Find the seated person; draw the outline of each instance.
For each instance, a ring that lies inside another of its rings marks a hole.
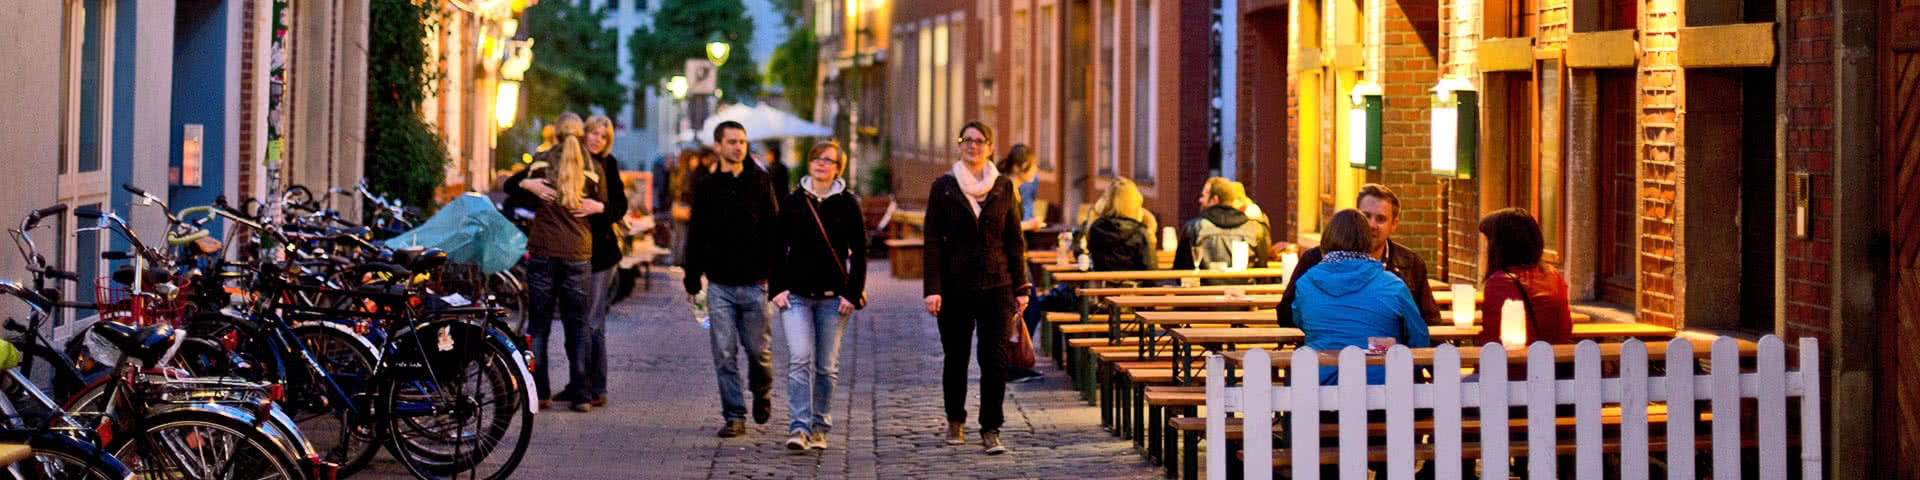
[[[1181,232],[1172,269],[1224,270],[1232,263],[1231,246],[1235,240],[1246,242],[1249,247],[1249,268],[1263,267],[1267,261],[1267,246],[1271,244],[1268,224],[1248,216],[1237,207],[1245,201],[1244,189],[1235,182],[1217,177],[1208,180],[1199,200],[1203,208],[1199,217],[1187,222]]]
[[[1499,343],[1503,319],[1499,313],[1506,299],[1519,299],[1526,307],[1526,342],[1544,341],[1553,344],[1570,344],[1572,324],[1567,284],[1560,273],[1552,267],[1540,261],[1544,243],[1540,226],[1525,209],[1507,208],[1489,214],[1480,220],[1479,229],[1485,239],[1488,272],[1483,279],[1484,301],[1481,332],[1476,339],[1476,344]]]
[[[1424,261],[1413,251],[1391,239],[1398,225],[1400,207],[1396,195],[1387,187],[1377,184],[1362,185],[1355,204],[1378,233],[1377,242],[1366,253],[1383,264],[1387,271],[1398,276],[1406,286],[1427,324],[1438,324],[1441,320],[1441,311],[1433,298]],[[1322,260],[1325,250],[1324,245],[1306,251],[1299,256],[1288,285],[1293,285],[1308,271]],[[1293,288],[1288,288],[1276,308],[1280,326],[1289,326],[1293,317],[1291,310],[1295,308],[1296,296]]]
[[[1156,219],[1143,206],[1144,199],[1134,182],[1126,179],[1116,179],[1101,202],[1109,209],[1089,225],[1086,240],[1093,271],[1150,270],[1157,268],[1154,237],[1158,229]]]
[[[1332,216],[1323,234],[1321,247],[1326,253],[1320,264],[1299,278],[1289,291],[1298,292],[1292,320],[1305,332],[1305,345],[1319,351],[1338,351],[1347,346],[1368,347],[1368,337],[1393,337],[1397,343],[1411,347],[1428,347],[1432,345],[1426,323],[1402,280],[1384,269],[1381,262],[1366,254],[1377,240],[1377,234],[1361,211],[1343,208]],[[1368,384],[1384,384],[1384,367],[1374,366],[1367,368]],[[1333,385],[1337,378],[1337,367],[1326,366],[1321,369],[1321,385]]]

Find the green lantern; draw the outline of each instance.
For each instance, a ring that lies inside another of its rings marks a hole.
[[[1362,83],[1354,86],[1351,93],[1352,108],[1348,112],[1347,146],[1349,154],[1348,158],[1351,167],[1377,171],[1381,169],[1382,121],[1383,99],[1381,87],[1372,83]]]
[[[1477,92],[1471,82],[1461,78],[1446,78],[1439,82],[1433,90],[1434,94],[1431,115],[1431,171],[1436,175],[1461,179],[1472,179],[1478,151],[1478,125]]]

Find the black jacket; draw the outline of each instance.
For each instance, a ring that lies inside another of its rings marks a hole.
[[[783,262],[770,280],[769,293],[775,295],[785,291],[811,298],[822,298],[830,295],[846,299],[857,306],[864,306],[864,292],[866,272],[866,229],[859,198],[851,192],[843,190],[818,200],[803,187],[793,189],[780,204],[778,228]],[[823,235],[832,237],[830,246]]]
[[[1243,211],[1224,205],[1214,205],[1204,209],[1199,217],[1189,221],[1184,225],[1179,238],[1172,267],[1177,270],[1195,269],[1194,245],[1200,241],[1201,222],[1209,222],[1217,228],[1232,230],[1246,226],[1254,231],[1254,238],[1250,241],[1249,264],[1253,267],[1264,266],[1267,260],[1267,249],[1271,244],[1269,226],[1262,220],[1249,217]],[[1250,221],[1254,225],[1247,225]]]
[[[1440,310],[1433,297],[1425,263],[1417,254],[1402,245],[1389,240],[1386,256],[1382,261],[1385,270],[1396,275],[1405,283],[1422,316],[1428,324],[1440,323]],[[1284,327],[1294,327],[1292,311],[1296,296],[1293,286],[1310,268],[1322,261],[1325,252],[1320,248],[1316,247],[1302,253],[1287,283],[1288,287],[1276,308],[1279,324]]]
[[[628,200],[623,179],[619,175],[619,162],[610,154],[590,157],[599,164],[604,175],[605,196],[604,209],[601,213],[588,216],[588,221],[592,244],[592,270],[597,272],[613,268],[623,256],[613,226],[621,221],[628,211]],[[533,197],[531,193],[518,185],[518,179],[524,178],[524,173],[516,175],[503,184],[508,197],[523,202]]]
[[[766,172],[748,160],[737,175],[720,170],[699,177],[695,186],[687,246],[688,259],[685,265],[684,286],[689,294],[699,293],[701,287],[699,281],[703,274],[712,282],[730,285],[748,285],[767,280],[778,257],[777,205]]]
[[[1025,240],[1019,225],[1021,214],[1013,187],[1006,177],[998,177],[983,202],[977,219],[970,202],[952,174],[945,174],[934,181],[930,189],[925,219],[925,237],[923,295],[940,295],[944,291],[981,292],[996,288],[1013,287],[1020,296],[1030,290],[1024,256]]]
[[[1142,222],[1120,216],[1107,216],[1097,220],[1090,225],[1087,237],[1087,248],[1095,271],[1149,270],[1157,268],[1153,239],[1153,235]]]

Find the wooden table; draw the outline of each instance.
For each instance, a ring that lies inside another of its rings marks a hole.
[[[1247,279],[1282,278],[1287,273],[1279,268],[1251,268],[1243,271],[1181,270],[1150,270],[1087,272],[1063,272],[1055,274],[1055,280],[1065,282],[1153,281],[1177,281],[1185,278],[1206,279]]]
[[[1300,329],[1279,327],[1256,327],[1252,328],[1172,328],[1169,333],[1172,338],[1176,379],[1192,371],[1193,347],[1198,346],[1210,351],[1237,344],[1258,343],[1298,344],[1305,341],[1304,333]],[[1574,323],[1572,334],[1573,339],[1636,338],[1647,340],[1664,340],[1674,338],[1677,333],[1674,329],[1655,325],[1631,323]],[[1429,327],[1429,337],[1436,342],[1474,341],[1482,329],[1478,326],[1458,327],[1447,325]],[[1212,312],[1217,313],[1247,313],[1243,312]]]
[[[1183,287],[1107,287],[1078,289],[1078,293],[1083,296],[1102,297],[1126,295],[1223,295],[1230,289],[1238,289],[1248,295],[1273,294],[1282,294],[1285,290],[1285,285],[1274,283],[1245,285],[1218,285]]]

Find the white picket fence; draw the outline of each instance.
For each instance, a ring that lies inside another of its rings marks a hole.
[[[1508,381],[1507,352],[1496,343],[1482,348],[1478,382],[1463,382],[1458,375],[1437,375],[1432,383],[1415,383],[1412,351],[1397,345],[1386,353],[1386,385],[1366,385],[1364,352],[1351,346],[1340,353],[1338,386],[1321,386],[1317,352],[1305,347],[1292,351],[1288,386],[1273,386],[1269,351],[1251,350],[1245,356],[1242,387],[1227,387],[1222,356],[1207,358],[1206,449],[1208,479],[1228,478],[1227,416],[1239,412],[1244,423],[1244,479],[1272,479],[1274,436],[1265,434],[1276,412],[1290,412],[1292,479],[1312,480],[1320,477],[1320,411],[1338,411],[1339,474],[1342,479],[1367,479],[1367,414],[1370,409],[1386,411],[1386,479],[1411,480],[1415,470],[1415,409],[1432,409],[1434,459],[1462,458],[1462,408],[1479,408],[1482,469],[1499,479],[1509,463],[1509,406],[1525,406],[1528,420],[1526,432],[1529,452],[1553,452],[1556,448],[1556,405],[1572,405],[1575,413],[1575,460],[1579,479],[1603,478],[1603,406],[1620,406],[1618,477],[1624,480],[1648,479],[1650,466],[1648,404],[1666,404],[1667,417],[1664,459],[1669,478],[1691,480],[1704,476],[1696,473],[1695,400],[1711,402],[1711,474],[1716,478],[1750,478],[1741,472],[1741,399],[1756,399],[1758,479],[1785,479],[1788,475],[1787,398],[1800,396],[1800,460],[1804,479],[1819,480],[1822,472],[1818,348],[1813,338],[1800,339],[1798,370],[1786,371],[1784,342],[1772,335],[1759,340],[1754,373],[1740,373],[1740,350],[1734,338],[1720,337],[1711,344],[1711,373],[1696,376],[1692,342],[1674,339],[1667,345],[1665,376],[1648,376],[1648,346],[1634,339],[1621,346],[1618,375],[1603,378],[1601,348],[1587,340],[1576,347],[1573,379],[1556,379],[1553,347],[1542,342],[1529,346],[1526,381]],[[1436,348],[1433,365],[1436,372],[1460,372],[1460,353],[1449,344]],[[1555,478],[1556,454],[1528,455],[1530,478]],[[1436,479],[1461,479],[1462,462],[1435,461]]]

